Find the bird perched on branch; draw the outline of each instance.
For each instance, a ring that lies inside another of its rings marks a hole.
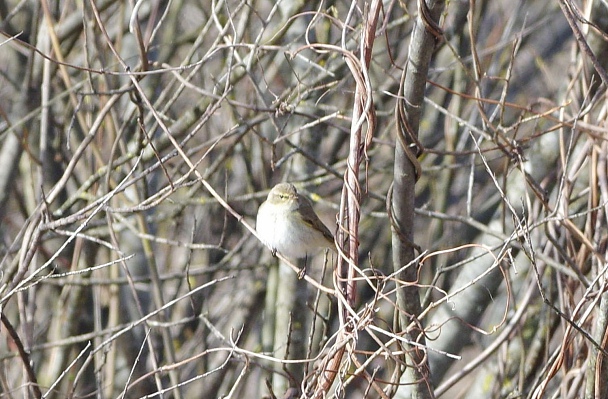
[[[266,201],[262,203],[258,211],[256,223],[256,229],[262,242],[272,250],[273,254],[278,252],[287,257],[294,258],[301,258],[306,257],[323,248],[328,248],[335,251],[334,236],[316,214],[309,199],[298,193],[294,185],[289,183],[279,183],[269,193]]]

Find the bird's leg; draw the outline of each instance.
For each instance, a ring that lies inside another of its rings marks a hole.
[[[303,279],[306,274],[307,256],[307,254],[306,253],[304,260],[304,265],[300,270],[298,273],[298,279]]]

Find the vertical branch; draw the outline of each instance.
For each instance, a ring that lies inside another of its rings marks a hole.
[[[34,371],[31,366],[31,361],[28,353],[25,349],[17,332],[8,319],[4,313],[0,313],[1,320],[8,333],[16,347],[23,363],[23,366],[25,370],[35,397],[37,398],[41,398],[42,394],[39,386],[37,380],[36,375]]]
[[[437,40],[442,34],[436,23],[444,5],[443,1],[429,1],[428,7],[424,0],[419,0],[419,12],[411,38],[408,61],[403,72],[395,114],[397,130],[397,139],[395,151],[394,177],[392,190],[389,194],[390,205],[389,212],[393,233],[392,243],[393,253],[393,266],[400,282],[404,283],[397,292],[397,303],[399,307],[399,327],[402,332],[408,331],[410,323],[416,323],[414,329],[408,333],[407,338],[424,345],[424,338],[421,326],[417,325],[417,316],[421,311],[420,299],[417,287],[413,283],[417,282],[417,268],[412,266],[415,256],[414,251],[415,247],[413,234],[414,218],[414,186],[420,174],[420,166],[412,149],[416,147],[420,117],[426,83],[426,78],[431,58]],[[412,390],[411,398],[433,398],[426,357],[419,345],[410,350],[403,382],[413,384],[407,388]]]
[[[329,357],[323,367],[321,377],[313,397],[318,398],[325,397],[335,378],[347,346],[345,342],[355,345],[350,336],[355,324],[348,321],[354,316],[351,312],[355,305],[356,294],[355,271],[358,262],[360,206],[361,191],[358,179],[361,161],[371,141],[376,124],[371,85],[368,73],[380,10],[382,3],[378,0],[373,0],[367,14],[362,35],[360,58],[356,59],[348,52],[344,52],[345,60],[356,82],[355,94],[349,144],[349,152],[345,174],[339,216],[339,223],[340,227],[337,236],[337,240],[340,252],[336,268],[338,288],[341,335],[337,342],[338,347],[333,356]],[[363,133],[363,126],[367,121],[367,127],[365,139]]]

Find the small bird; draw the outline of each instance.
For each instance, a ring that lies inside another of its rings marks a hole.
[[[323,248],[328,248],[335,251],[334,236],[316,214],[309,199],[299,194],[293,184],[287,183],[279,183],[269,193],[266,201],[262,203],[258,211],[256,223],[256,229],[262,242],[271,249],[274,255],[278,251],[284,256],[292,258],[301,258],[306,257]]]

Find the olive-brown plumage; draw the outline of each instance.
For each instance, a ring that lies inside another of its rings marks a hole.
[[[285,256],[295,258],[301,258],[312,254],[322,248],[328,248],[335,250],[333,235],[316,214],[309,199],[299,194],[293,184],[287,183],[279,183],[269,193],[267,199],[259,208],[256,223],[256,229],[261,240],[274,252],[278,251]]]

